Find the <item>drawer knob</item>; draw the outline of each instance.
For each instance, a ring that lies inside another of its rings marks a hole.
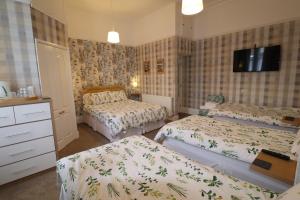
[[[27,116],[28,115],[42,114],[46,112],[47,111],[40,111],[36,112],[24,113],[23,115]]]
[[[19,156],[20,155],[34,151],[34,149],[28,149],[21,152],[19,152],[12,154],[9,155],[12,157]]]
[[[5,137],[7,138],[12,138],[24,135],[30,134],[32,132],[28,131],[23,132],[14,134],[12,134]]]

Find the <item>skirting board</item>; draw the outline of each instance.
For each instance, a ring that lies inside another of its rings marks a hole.
[[[57,142],[58,147],[56,148],[58,148],[57,151],[60,151],[62,149],[74,140],[79,138],[79,134],[78,129],[77,131],[71,134],[70,134],[62,140],[61,140]]]
[[[180,110],[180,112],[189,114],[194,115],[198,115],[199,113],[199,109],[185,107],[181,107]]]

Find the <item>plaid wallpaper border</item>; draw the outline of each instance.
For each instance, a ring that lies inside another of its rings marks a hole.
[[[183,98],[183,107],[197,108],[204,103],[207,95],[214,94],[223,94],[228,102],[233,102],[260,105],[269,106],[285,106],[300,107],[300,20],[294,20],[289,22],[276,24],[237,32],[195,41],[195,45],[193,50],[190,64],[187,64],[186,70],[182,75],[185,81],[184,88],[186,93]],[[232,73],[233,59],[233,51],[237,49],[250,48],[255,44],[258,46],[267,46],[280,44],[282,48],[282,55],[281,68],[279,72],[236,73]]]
[[[39,39],[45,41],[60,45],[67,47],[68,44],[67,39],[68,38],[67,33],[66,27],[64,24],[57,20],[47,15],[36,9],[31,7],[31,12],[32,26],[34,37]]]

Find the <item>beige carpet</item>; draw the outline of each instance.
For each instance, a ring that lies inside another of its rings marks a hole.
[[[54,200],[58,199],[59,191],[57,187],[56,173],[55,169],[51,169],[44,172],[42,172],[16,182],[5,185],[0,187],[0,200]],[[78,128],[79,130],[79,139],[75,140],[58,153],[60,158],[61,158],[75,153],[106,144],[109,142],[106,138],[98,133],[94,132],[91,128],[84,124],[80,124]],[[156,130],[149,133],[146,133],[145,136],[151,139],[153,139],[158,130]]]

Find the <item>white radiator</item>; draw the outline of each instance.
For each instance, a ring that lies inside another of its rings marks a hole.
[[[142,101],[148,103],[160,105],[166,107],[168,112],[169,116],[173,116],[174,112],[173,113],[173,108],[174,102],[173,97],[163,96],[152,95],[146,94],[142,94]]]
[[[299,155],[297,160],[298,162],[297,163],[296,174],[294,184],[296,184],[300,183],[300,157]]]

